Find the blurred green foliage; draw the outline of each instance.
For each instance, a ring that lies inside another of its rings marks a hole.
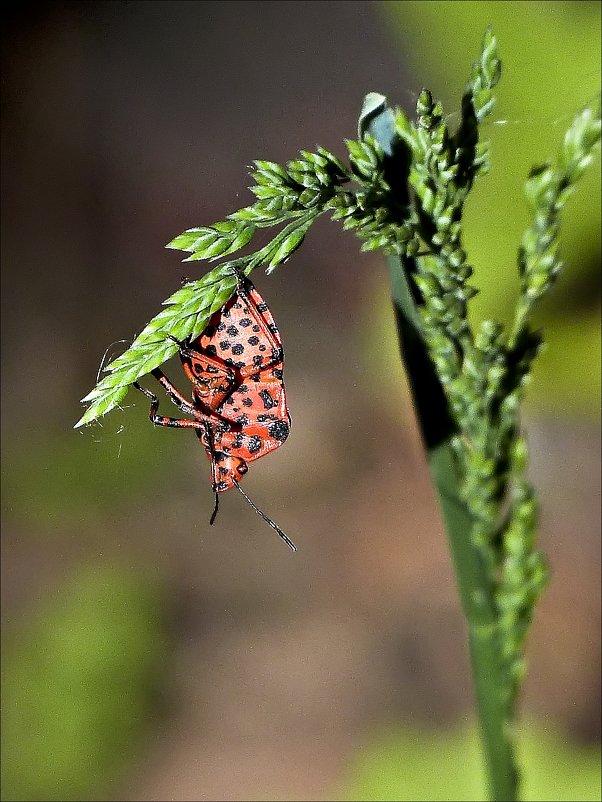
[[[351,771],[351,778],[340,798],[347,800],[393,800],[397,802],[408,800],[444,800],[448,802],[459,800],[481,800],[486,798],[486,782],[480,755],[476,728],[465,728],[446,732],[430,732],[407,729],[384,736],[362,753]],[[559,735],[541,724],[532,723],[522,729],[518,742],[518,762],[525,775],[520,798],[526,802],[584,800],[601,800],[599,748],[568,743]]]
[[[472,282],[483,291],[471,304],[475,319],[492,318],[507,321],[515,300],[518,284],[515,255],[528,218],[522,190],[531,165],[555,158],[565,129],[584,103],[600,91],[601,31],[601,5],[597,2],[556,1],[552,2],[449,2],[408,0],[382,3],[379,7],[387,26],[396,35],[405,61],[422,83],[409,96],[389,99],[411,111],[424,84],[443,102],[451,127],[458,116],[459,102],[467,77],[466,56],[477,52],[482,31],[491,22],[497,38],[504,68],[492,122],[484,124],[482,135],[491,140],[492,173],[477,181],[466,208],[464,229],[466,249],[477,271]],[[554,291],[542,302],[536,321],[545,328],[546,349],[538,358],[527,399],[542,411],[597,415],[600,403],[600,165],[599,158],[567,205],[561,236],[561,254],[567,266]],[[388,328],[389,321],[371,321],[370,353],[382,359],[386,376],[397,349],[394,331]]]
[[[52,598],[44,600],[39,611],[8,627],[4,639],[2,670],[3,724],[2,755],[2,798],[8,800],[90,800],[105,792],[107,784],[131,760],[156,705],[160,673],[166,642],[161,615],[162,602],[160,589],[146,576],[123,569],[86,566]]]
[[[115,413],[101,425],[95,424],[81,430],[39,429],[33,431],[23,427],[16,437],[7,433],[3,447],[4,455],[2,477],[6,519],[23,527],[42,526],[46,532],[55,530],[60,534],[66,527],[81,526],[85,521],[85,527],[119,511],[121,506],[130,506],[137,495],[147,498],[163,483],[165,471],[182,458],[183,441],[188,438],[168,437],[173,431],[153,427],[148,420],[146,399],[139,400],[135,395],[136,406]],[[207,483],[209,474],[204,453],[198,449],[199,478],[206,471]]]

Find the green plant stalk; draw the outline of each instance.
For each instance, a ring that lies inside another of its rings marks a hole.
[[[388,261],[401,356],[408,379],[433,483],[437,493],[455,572],[462,608],[467,621],[469,649],[478,716],[491,800],[518,800],[518,771],[516,766],[512,724],[513,704],[506,693],[507,681],[495,598],[490,569],[471,535],[474,525],[473,517],[461,493],[463,479],[452,446],[452,438],[456,431],[448,401],[423,337],[421,320],[410,284],[417,267],[413,257],[390,255]],[[391,175],[403,173],[403,152],[395,149],[395,133],[383,97],[372,93],[366,99],[360,118],[358,132],[368,131],[378,141],[384,152]]]
[[[470,654],[480,728],[489,781],[491,800],[517,800],[518,774],[515,761],[509,708],[503,694],[504,680],[494,598],[490,586],[489,574],[480,553],[471,540],[472,517],[460,495],[461,478],[458,473],[450,441],[453,429],[444,394],[422,338],[418,314],[408,285],[407,274],[399,257],[391,256],[388,260],[392,284],[392,295],[397,322],[401,354],[405,365],[432,478],[438,497],[450,549],[463,610],[467,620]]]

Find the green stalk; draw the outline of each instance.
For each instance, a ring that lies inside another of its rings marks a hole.
[[[452,557],[462,607],[467,623],[470,656],[478,717],[491,800],[510,802],[518,799],[518,777],[512,735],[513,700],[507,694],[507,668],[503,661],[503,652],[490,566],[486,564],[484,553],[471,538],[475,521],[461,493],[463,480],[452,444],[456,428],[447,398],[423,337],[421,320],[408,278],[417,272],[414,258],[391,255],[388,259],[401,356],[406,372],[434,486],[436,490]],[[394,179],[408,170],[408,156],[397,140],[391,114],[383,96],[372,93],[366,97],[359,121],[359,133],[368,132],[377,140],[385,155],[385,173]],[[398,182],[398,195],[403,203],[404,186]]]
[[[396,315],[401,355],[406,369],[433,482],[437,493],[451,553],[462,606],[468,627],[470,654],[480,730],[488,774],[491,800],[512,802],[517,799],[518,778],[510,729],[510,711],[504,695],[505,682],[502,652],[496,618],[495,603],[488,570],[481,553],[470,538],[473,522],[469,511],[460,494],[461,480],[450,442],[453,426],[444,393],[420,332],[418,313],[408,285],[407,276],[399,257],[392,256],[388,259],[392,283],[392,295]]]

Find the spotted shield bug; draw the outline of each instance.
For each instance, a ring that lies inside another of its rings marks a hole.
[[[192,384],[192,401],[187,400],[175,387],[160,369],[151,372],[160,383],[173,403],[193,420],[169,418],[158,414],[159,399],[153,393],[135,382],[134,386],[151,400],[150,419],[155,425],[193,429],[204,447],[211,464],[211,482],[215,497],[215,506],[210,521],[213,525],[218,509],[220,492],[236,487],[256,512],[273,528],[293,551],[297,548],[275,522],[263,513],[240,487],[239,480],[247,473],[249,464],[281,446],[289,435],[290,421],[283,379],[283,351],[281,337],[268,307],[250,280],[241,274],[237,274],[237,290],[224,307],[213,315],[204,331],[194,340],[178,341],[180,359],[185,373]]]

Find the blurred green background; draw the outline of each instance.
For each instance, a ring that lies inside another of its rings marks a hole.
[[[478,799],[483,794],[463,627],[446,549],[397,354],[385,267],[377,255],[358,254],[358,242],[327,221],[320,222],[296,257],[270,279],[256,277],[284,336],[293,430],[288,443],[244,480],[249,492],[301,547],[294,559],[242,500],[225,497],[216,526],[210,526],[209,466],[194,437],[150,426],[145,403],[132,395],[99,425],[74,433],[80,398],[92,387],[105,347],[138,331],[190,270],[162,246],[186,227],[210,223],[248,201],[246,166],[256,157],[284,161],[317,142],[342,155],[341,139],[352,136],[364,92],[380,91],[410,112],[423,85],[442,99],[452,126],[468,71],[487,23],[493,23],[505,68],[495,112],[484,133],[492,140],[493,172],[477,184],[469,204],[464,235],[482,293],[474,302],[474,316],[506,319],[514,301],[516,248],[527,219],[521,192],[530,164],[552,158],[573,113],[600,88],[600,5],[596,2],[347,2],[200,2],[12,3],[4,14],[3,39],[2,245],[3,477],[2,589],[3,655],[2,797],[7,800],[132,799]],[[526,409],[534,479],[542,493],[541,541],[554,578],[537,616],[530,644],[521,747],[528,799],[599,799],[600,681],[600,423],[600,172],[598,159],[567,208],[562,249],[567,269],[539,312],[548,347],[537,368]],[[177,363],[166,371],[184,389]]]

